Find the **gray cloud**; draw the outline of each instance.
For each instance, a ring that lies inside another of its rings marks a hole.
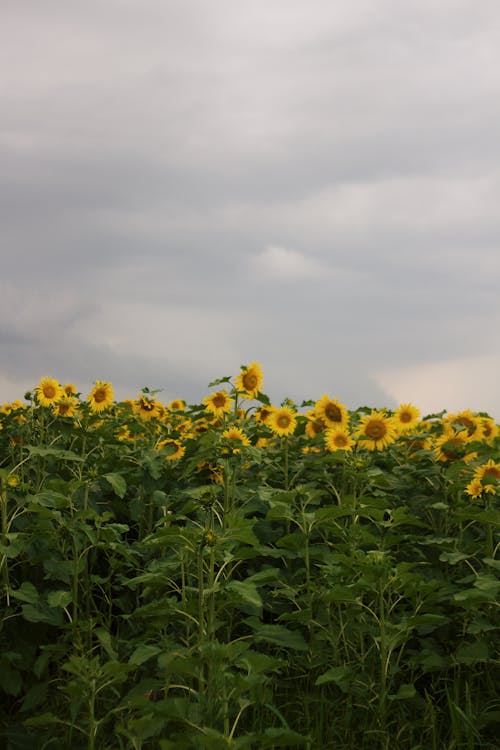
[[[308,398],[328,391],[350,403],[394,404],[415,370],[424,383],[440,382],[443,404],[451,391],[462,407],[473,404],[480,367],[500,366],[492,347],[500,321],[498,286],[500,276],[499,165],[500,10],[493,0],[476,4],[466,0],[359,3],[319,1],[312,8],[299,0],[244,3],[182,0],[91,0],[83,5],[53,0],[4,4],[0,38],[3,114],[0,130],[0,196],[2,283],[0,306],[0,386],[5,400],[19,395],[18,386],[47,373],[88,387],[95,378],[112,379],[123,396],[145,385],[165,388],[165,395],[201,399],[208,381],[254,359],[262,362],[272,397]],[[453,392],[442,384],[458,363],[469,376]],[[485,397],[500,420],[498,391],[487,379]],[[436,400],[430,384],[418,397]]]

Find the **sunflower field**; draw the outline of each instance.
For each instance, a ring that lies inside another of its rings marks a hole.
[[[498,424],[485,413],[464,412],[424,415],[410,402],[393,410],[364,407],[352,411],[331,394],[298,405],[287,399],[274,406],[265,394],[262,368],[254,362],[210,384],[208,394],[200,404],[162,403],[158,393],[145,388],[134,399],[116,402],[111,382],[96,381],[88,394],[44,376],[31,393],[0,408],[0,616],[0,746],[6,750],[176,750],[292,748],[350,750],[495,750],[500,725],[499,670],[499,558],[500,437]]]

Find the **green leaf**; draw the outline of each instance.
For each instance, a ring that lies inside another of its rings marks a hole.
[[[226,588],[236,593],[241,600],[260,609],[263,605],[262,599],[255,584],[250,581],[241,581],[233,580],[227,584]]]
[[[39,594],[37,590],[34,585],[29,582],[25,581],[18,589],[11,592],[12,597],[21,601],[26,602],[30,604],[36,604],[39,598]]]
[[[126,482],[122,475],[118,473],[109,473],[103,476],[111,486],[116,495],[122,499],[125,497],[127,486]]]
[[[257,641],[265,641],[287,649],[302,651],[307,650],[308,646],[302,634],[298,631],[292,631],[281,625],[275,624],[269,624],[263,625],[258,622],[256,618],[250,618],[246,621],[253,626],[255,625],[254,630],[254,636]]]
[[[471,644],[461,645],[458,649],[455,656],[457,662],[470,665],[479,662],[487,661],[489,657],[489,652],[487,643],[480,641],[476,641]]]
[[[23,447],[25,447],[31,455],[43,457],[53,457],[58,459],[82,462],[84,459],[72,451],[52,448],[45,448],[29,445]]]
[[[162,649],[159,647],[146,644],[141,644],[136,648],[132,654],[129,659],[129,664],[133,664],[138,666],[142,664],[161,653],[162,653]]]
[[[67,607],[72,600],[72,593],[68,591],[64,590],[57,590],[53,591],[50,591],[47,596],[47,601],[50,607],[58,607],[63,608]]]
[[[389,694],[389,700],[393,701],[398,700],[404,700],[413,698],[418,694],[413,684],[407,683],[400,686],[396,694]]]
[[[334,683],[338,685],[343,692],[347,692],[350,683],[352,679],[352,670],[348,667],[340,666],[338,667],[334,667],[328,670],[317,678],[315,685],[319,686],[325,684]]]
[[[442,552],[439,557],[439,560],[443,562],[447,562],[452,565],[454,565],[463,560],[467,559],[470,555],[465,554],[461,552],[457,551],[458,552]]]

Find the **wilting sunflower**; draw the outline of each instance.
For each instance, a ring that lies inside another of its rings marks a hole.
[[[216,417],[220,417],[225,413],[230,412],[234,402],[230,397],[226,390],[224,390],[215,392],[204,398],[202,403],[204,404],[207,411]]]
[[[248,366],[242,366],[240,374],[236,378],[236,388],[245,398],[252,399],[256,398],[263,385],[263,372],[260,365],[257,363],[253,362]]]
[[[347,451],[351,450],[355,443],[347,429],[342,427],[334,427],[326,429],[324,436],[326,448],[331,452],[340,450]]]
[[[91,410],[96,413],[99,413],[105,410],[113,404],[114,396],[114,390],[112,384],[97,380],[92,390],[87,399],[89,403]]]
[[[49,377],[42,377],[38,385],[35,389],[37,397],[38,403],[42,406],[50,407],[62,397],[63,390],[58,381]]]
[[[346,406],[336,399],[332,399],[328,395],[324,395],[315,403],[314,410],[318,417],[323,419],[328,427],[332,427],[339,426],[346,427],[349,421],[349,416]]]
[[[360,446],[372,450],[383,450],[396,440],[398,433],[393,418],[389,417],[383,410],[372,410],[370,414],[362,417],[355,434],[359,441]]]
[[[269,419],[268,424],[273,433],[279,436],[288,436],[293,434],[295,430],[297,422],[296,419],[296,414],[290,407],[285,406],[274,409]]]
[[[230,427],[222,433],[221,440],[227,442],[225,447],[233,453],[240,453],[241,447],[250,445],[250,440],[240,428],[236,427]]]
[[[326,425],[325,420],[317,414],[315,409],[306,412],[307,423],[305,430],[307,435],[311,438],[313,438],[320,434],[324,432]]]
[[[394,421],[399,433],[405,433],[414,429],[419,423],[420,411],[417,407],[410,403],[405,404],[400,404],[394,413]]]
[[[172,439],[166,439],[157,444],[158,450],[165,450],[166,453],[165,458],[166,461],[171,461],[182,458],[185,453],[185,448],[179,441]]]

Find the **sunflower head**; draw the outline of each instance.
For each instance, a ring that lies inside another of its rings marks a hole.
[[[95,382],[94,387],[88,397],[88,401],[92,412],[99,413],[112,406],[114,399],[114,390],[112,384],[99,380]]]
[[[180,412],[184,411],[186,406],[186,402],[182,399],[173,399],[168,405],[168,409],[172,411]]]
[[[226,451],[235,454],[241,452],[241,447],[248,446],[250,445],[250,441],[243,431],[243,430],[237,427],[230,427],[221,434],[222,448],[224,453]]]
[[[323,433],[327,426],[325,421],[322,417],[317,414],[315,408],[306,413],[306,417],[307,421],[305,430],[308,437],[313,438],[322,433]]]
[[[273,433],[281,437],[291,436],[295,430],[297,422],[296,417],[296,413],[289,406],[282,406],[282,407],[274,409],[269,419],[268,424]]]
[[[456,432],[454,428],[450,425],[446,425],[442,435],[436,438],[434,442],[434,453],[437,460],[444,463],[458,460],[462,460],[467,462],[472,454],[467,454],[468,445],[470,438],[466,429]]]
[[[399,433],[405,433],[413,430],[418,426],[420,415],[420,411],[417,407],[410,403],[406,403],[398,406],[394,413],[394,419],[395,425]]]
[[[165,461],[171,461],[179,459],[183,457],[185,453],[185,447],[178,441],[174,439],[166,439],[157,444],[158,449],[165,453]]]
[[[164,408],[162,404],[153,397],[150,397],[145,394],[138,393],[137,398],[134,402],[134,412],[142,419],[148,421],[155,418],[160,418],[164,413]]]
[[[233,405],[234,401],[225,390],[213,392],[213,393],[203,399],[203,403],[208,412],[216,417],[219,417],[226,413],[230,412]]]
[[[240,374],[236,378],[236,388],[245,398],[252,399],[256,398],[258,394],[262,389],[263,383],[263,372],[261,367],[257,362],[253,362],[248,366],[242,366]]]
[[[328,450],[332,452],[340,450],[345,451],[350,451],[355,444],[355,442],[350,435],[348,429],[341,427],[335,427],[329,428],[325,431],[325,445]]]
[[[363,416],[355,434],[359,441],[360,446],[372,451],[375,450],[383,450],[396,440],[397,436],[397,428],[393,418],[387,416],[386,412],[382,410],[372,410],[370,414]]]
[[[335,398],[331,398],[327,395],[323,395],[315,404],[314,411],[319,418],[323,419],[328,427],[332,427],[339,426],[346,427],[349,421],[349,416],[346,406],[336,399]]]
[[[39,404],[42,406],[50,407],[60,399],[63,393],[62,387],[58,381],[49,377],[42,377],[38,385],[35,389],[36,396]]]
[[[73,396],[64,395],[61,399],[52,406],[52,408],[56,415],[61,416],[73,418],[76,415],[79,407],[79,402],[77,398]]]

